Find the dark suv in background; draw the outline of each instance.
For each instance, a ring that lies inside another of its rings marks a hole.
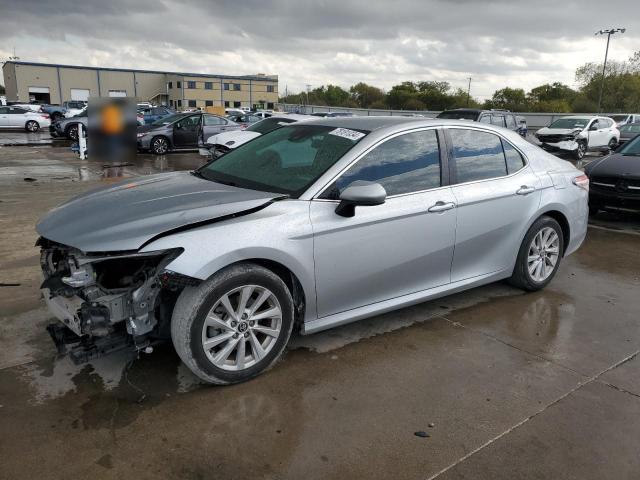
[[[514,114],[507,110],[490,110],[476,109],[460,108],[458,109],[446,110],[437,115],[437,118],[457,120],[468,120],[500,126],[517,132],[521,134],[520,130],[520,126]]]

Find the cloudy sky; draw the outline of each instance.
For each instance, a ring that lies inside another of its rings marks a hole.
[[[527,0],[396,0],[392,1],[358,0],[218,0],[171,1],[161,0],[0,0],[0,60],[6,60],[15,51],[20,60],[97,66],[231,74],[269,73],[279,75],[281,93],[287,87],[290,92],[331,83],[347,87],[362,80],[386,89],[404,80],[441,80],[466,89],[467,77],[472,76],[472,95],[484,100],[497,88],[520,86],[527,89],[542,83],[560,81],[573,86],[575,68],[586,62],[603,60],[606,40],[593,34],[602,28],[627,27],[627,33],[613,37],[609,58],[624,60],[640,47],[640,0]]]

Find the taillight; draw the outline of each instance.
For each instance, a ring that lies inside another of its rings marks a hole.
[[[589,190],[589,179],[587,175],[583,174],[574,178],[572,182],[575,185],[587,191]]]

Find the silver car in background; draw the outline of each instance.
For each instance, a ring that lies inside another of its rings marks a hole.
[[[80,195],[50,212],[36,225],[41,238],[44,299],[65,327],[50,325],[50,332],[61,350],[68,348],[78,362],[121,348],[147,349],[160,339],[170,336],[182,361],[206,383],[229,384],[247,380],[268,368],[280,357],[294,328],[307,334],[503,279],[529,292],[544,288],[556,274],[563,257],[578,249],[587,232],[588,179],[581,171],[522,139],[517,133],[489,125],[459,121],[397,117],[327,118],[291,124],[262,135],[193,172],[176,172],[133,179]]]

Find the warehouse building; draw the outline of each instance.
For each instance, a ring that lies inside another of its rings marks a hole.
[[[7,61],[3,67],[4,81],[7,101],[33,101],[56,104],[71,100],[86,100],[91,97],[134,97],[141,101],[148,101],[181,109],[192,107],[222,106],[226,107],[273,108],[278,99],[278,76],[259,74],[247,76],[234,76],[196,73],[170,72],[51,64],[15,61]]]

